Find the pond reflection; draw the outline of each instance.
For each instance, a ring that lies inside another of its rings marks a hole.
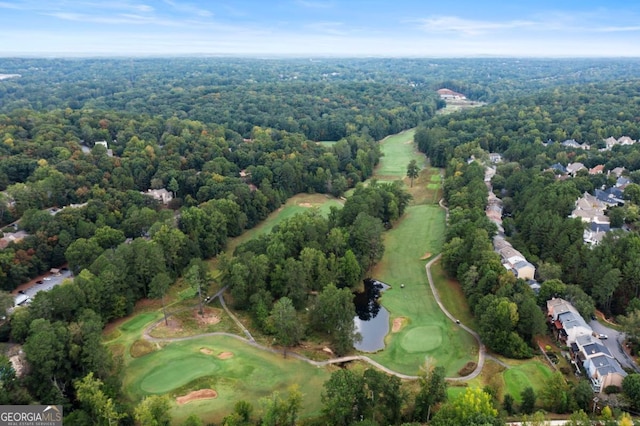
[[[369,352],[373,352],[384,349],[384,339],[389,330],[389,312],[377,302],[382,292],[390,287],[379,281],[372,279],[366,279],[364,282],[364,291],[359,293],[354,293],[354,302],[357,316],[354,318],[355,328],[362,335],[362,340],[354,344],[355,348],[361,351]]]

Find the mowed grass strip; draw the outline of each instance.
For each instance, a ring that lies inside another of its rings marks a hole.
[[[304,396],[303,403],[302,416],[319,414],[321,407],[320,395],[323,384],[329,377],[331,369],[315,367],[305,362],[290,358],[284,358],[281,353],[277,354],[256,349],[239,340],[226,336],[214,336],[170,343],[160,350],[131,361],[127,367],[124,382],[124,389],[133,400],[138,400],[149,394],[168,394],[173,402],[172,413],[175,421],[180,422],[194,412],[206,422],[220,422],[224,416],[231,413],[236,402],[243,399],[250,402],[259,410],[258,401],[276,391],[283,395],[291,384],[298,384]],[[175,402],[175,398],[191,391],[199,389],[198,384],[204,380],[219,393],[216,399],[190,403],[181,407]],[[219,356],[224,353],[228,354],[225,360]],[[173,391],[179,390],[179,394]]]
[[[428,284],[425,268],[427,260],[423,259],[425,255],[439,253],[442,247],[444,235],[444,211],[435,205],[418,205],[408,207],[402,220],[392,229],[385,234],[385,255],[373,273],[373,277],[393,286],[383,294],[381,301],[391,314],[391,318],[405,318],[404,325],[398,332],[387,335],[385,350],[370,356],[375,360],[388,367],[406,374],[418,374],[420,367],[428,356],[434,358],[437,364],[444,367],[448,376],[457,376],[457,371],[470,361],[474,361],[477,354],[475,340],[446,317],[436,304]]]
[[[423,168],[426,160],[423,154],[418,153],[416,149],[413,140],[416,129],[411,129],[406,131],[387,137],[380,142],[381,146],[381,150],[384,155],[375,170],[375,175],[377,179],[392,178],[403,179],[407,173],[407,166],[411,160],[416,160],[419,167]]]

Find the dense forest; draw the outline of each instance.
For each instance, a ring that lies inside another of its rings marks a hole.
[[[609,314],[627,314],[631,323],[640,286],[636,232],[614,235],[592,250],[582,245],[582,229],[567,211],[580,194],[607,183],[604,174],[559,181],[544,171],[555,162],[581,161],[590,166],[625,167],[636,184],[640,158],[637,145],[585,152],[553,144],[569,138],[599,146],[607,136],[639,138],[636,60],[370,59],[266,60],[217,58],[133,59],[1,59],[0,72],[21,76],[0,81],[0,224],[6,234],[14,232],[13,221],[27,236],[0,249],[0,289],[9,291],[52,268],[67,264],[76,277],[72,283],[36,295],[28,309],[17,309],[0,328],[0,337],[22,346],[32,371],[18,380],[3,356],[2,404],[42,402],[64,404],[70,424],[86,424],[92,417],[132,424],[162,411],[162,401],[151,400],[135,407],[123,398],[117,363],[100,341],[104,324],[131,313],[137,300],[148,297],[162,298],[178,276],[199,288],[210,281],[204,261],[221,253],[229,239],[258,224],[290,197],[301,192],[324,193],[338,197],[355,188],[340,210],[334,209],[326,219],[315,211],[289,219],[263,237],[240,246],[234,254],[218,260],[235,309],[247,311],[256,327],[286,347],[295,345],[307,332],[323,335],[339,355],[351,351],[354,338],[351,291],[383,254],[382,233],[402,216],[410,198],[397,184],[376,182],[363,186],[380,160],[379,138],[419,125],[415,141],[435,166],[446,168],[444,193],[451,213],[442,265],[460,281],[479,321],[481,336],[494,351],[519,359],[533,355],[532,336],[543,331],[544,319],[539,308],[545,294],[567,294],[587,312],[595,305]],[[443,370],[428,370],[410,393],[398,382],[370,369],[359,375],[342,369],[325,385],[322,423],[349,424],[370,415],[382,424],[430,420],[432,406],[441,407],[432,424],[502,424],[488,393],[469,389],[466,402],[479,401],[475,415],[461,402],[446,403]],[[487,194],[482,166],[466,159],[485,156],[484,151],[500,151],[505,159],[493,181],[494,192],[504,200],[510,239],[547,274],[538,298],[523,282],[506,273],[490,244],[495,230],[484,214]],[[435,115],[443,105],[434,92],[442,86],[462,92],[470,99],[491,103],[487,106],[450,115]],[[637,227],[640,192],[631,190],[616,216],[633,231]],[[269,415],[295,418],[297,396],[294,392]],[[166,189],[173,198],[166,205],[145,194],[152,189]],[[574,398],[558,411],[584,408],[575,388],[566,390]],[[250,416],[239,407],[226,424],[246,424]],[[306,330],[296,320],[300,312],[310,312]],[[380,397],[375,405],[366,401],[373,388]],[[341,398],[347,388],[352,399]]]

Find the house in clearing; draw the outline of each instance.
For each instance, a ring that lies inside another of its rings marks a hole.
[[[168,205],[169,203],[173,198],[173,197],[172,193],[164,188],[160,188],[162,189],[149,189],[146,194],[147,195],[151,196],[155,199],[159,201],[164,205]]]

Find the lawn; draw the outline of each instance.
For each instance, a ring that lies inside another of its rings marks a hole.
[[[521,404],[521,394],[524,389],[528,387],[532,387],[537,395],[542,389],[545,382],[552,374],[552,372],[547,365],[538,360],[529,360],[519,365],[514,366],[504,371],[503,376],[505,387],[504,391],[512,395],[517,402]]]
[[[373,277],[393,286],[383,294],[381,301],[391,314],[391,319],[403,319],[403,328],[386,336],[386,349],[370,356],[377,361],[388,367],[407,374],[417,374],[427,356],[434,358],[438,364],[444,367],[448,376],[457,376],[457,372],[466,362],[476,360],[477,348],[473,338],[446,318],[435,302],[429,287],[425,270],[427,259],[441,250],[444,234],[444,211],[437,206],[429,205],[416,205],[408,208],[402,220],[391,230],[385,234],[385,255],[373,272]]]
[[[292,358],[285,359],[282,355],[258,350],[236,339],[225,336],[199,338],[167,344],[163,349],[133,360],[128,364],[123,388],[132,399],[137,400],[149,394],[168,394],[172,400],[172,413],[174,421],[178,423],[195,412],[205,422],[220,422],[224,416],[233,411],[234,404],[241,399],[251,402],[255,410],[259,410],[258,401],[276,391],[285,396],[290,384],[298,384],[303,396],[302,416],[318,415],[321,408],[320,391],[325,381],[329,378],[331,369],[319,368]],[[175,401],[176,397],[185,395],[191,391],[212,387],[218,394],[217,398],[178,405]]]

